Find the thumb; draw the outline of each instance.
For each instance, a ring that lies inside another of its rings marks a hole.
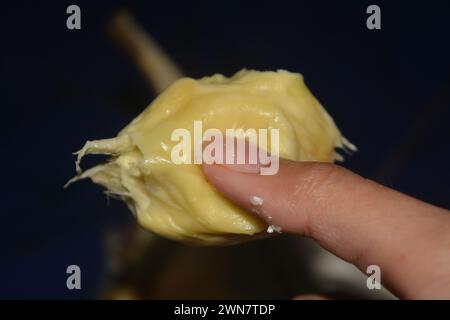
[[[345,260],[354,264],[365,273],[369,265],[378,265],[381,271],[383,284],[402,298],[450,298],[450,216],[448,211],[425,203],[365,179],[339,166],[325,163],[307,162],[299,163],[280,159],[279,170],[275,175],[262,175],[250,170],[244,165],[203,165],[203,170],[207,178],[215,187],[236,204],[256,214],[274,229],[307,236],[313,239],[326,249]]]

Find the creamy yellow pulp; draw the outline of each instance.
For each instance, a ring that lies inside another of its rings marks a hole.
[[[101,140],[88,141],[78,153],[77,167],[79,175],[70,181],[88,178],[105,187],[108,193],[118,196],[126,202],[137,218],[141,226],[160,235],[176,240],[191,241],[203,244],[225,244],[252,238],[265,232],[268,226],[251,214],[236,206],[218,192],[205,178],[198,164],[174,164],[171,160],[171,148],[179,142],[170,140],[174,129],[183,128],[193,131],[194,121],[202,121],[203,129],[217,128],[223,131],[230,128],[257,129],[279,128],[279,154],[281,158],[300,161],[315,161],[332,162],[341,158],[335,151],[336,147],[355,149],[352,145],[343,137],[329,115],[306,87],[302,75],[280,70],[276,72],[261,72],[250,70],[242,70],[229,78],[218,74],[200,79],[183,78],[176,81],[156,98],[150,105],[114,138]],[[78,162],[86,154],[108,154],[112,156],[108,162],[94,167],[82,173]]]

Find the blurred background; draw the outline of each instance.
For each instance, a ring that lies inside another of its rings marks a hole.
[[[0,298],[271,298],[289,298],[296,294],[315,292],[339,293],[348,297],[391,298],[386,292],[366,289],[364,276],[344,262],[326,253],[308,240],[288,235],[229,247],[193,247],[150,235],[137,227],[132,215],[123,203],[112,199],[108,201],[100,188],[89,181],[78,182],[65,190],[62,186],[75,174],[73,153],[87,140],[112,137],[154,99],[156,93],[131,58],[109,35],[106,27],[112,15],[123,8],[129,10],[141,26],[163,48],[184,74],[195,78],[219,72],[229,76],[244,67],[261,70],[283,69],[302,73],[308,86],[333,117],[345,136],[359,147],[359,152],[346,159],[344,166],[395,189],[442,207],[450,208],[450,125],[450,3],[446,1],[345,1],[246,2],[158,1],[30,2],[3,3],[1,11],[2,139],[1,166],[3,206],[1,212]],[[68,290],[66,286],[66,267],[73,264],[79,265],[82,272],[82,290]],[[371,31],[366,28],[366,7],[371,4],[380,5],[382,29]],[[71,3],[81,7],[81,30],[68,30],[66,9]],[[83,163],[86,168],[105,159],[92,157]]]

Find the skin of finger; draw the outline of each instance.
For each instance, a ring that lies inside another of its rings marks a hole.
[[[383,283],[401,298],[442,298],[441,290],[449,292],[450,264],[450,224],[448,211],[427,204],[372,182],[336,165],[317,163],[299,163],[282,160],[277,175],[269,176],[236,172],[221,166],[204,166],[204,171],[208,180],[234,202],[250,211],[258,213],[267,223],[280,226],[284,231],[308,236],[316,240],[319,244],[342,258],[355,264],[364,272],[369,265],[378,265],[382,268]],[[263,199],[262,205],[254,206],[250,200],[253,195]]]

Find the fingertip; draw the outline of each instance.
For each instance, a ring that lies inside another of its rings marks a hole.
[[[249,172],[246,167],[244,171],[237,165],[230,166],[218,165],[202,165],[202,169],[207,179],[216,189],[233,202],[249,212],[257,215],[269,225],[271,225],[273,232],[279,232],[280,229],[284,231],[301,233],[303,228],[301,225],[305,220],[298,214],[292,212],[295,208],[291,207],[288,198],[290,193],[289,172],[284,172],[274,175],[262,175],[261,174]]]

